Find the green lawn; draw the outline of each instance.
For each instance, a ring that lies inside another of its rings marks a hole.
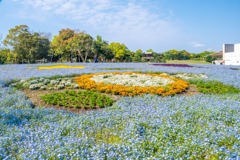
[[[212,64],[204,61],[190,60],[169,60],[165,63],[174,64]]]

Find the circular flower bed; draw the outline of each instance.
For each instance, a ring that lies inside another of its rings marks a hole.
[[[172,95],[186,91],[188,87],[188,83],[183,80],[172,77],[165,74],[157,74],[141,73],[127,72],[123,73],[114,72],[110,73],[98,73],[92,74],[82,75],[76,78],[76,81],[80,88],[99,91],[101,92],[108,93],[125,96],[130,96],[146,94],[155,94],[165,96]]]

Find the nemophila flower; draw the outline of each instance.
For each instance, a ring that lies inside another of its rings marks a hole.
[[[80,74],[85,73],[107,72],[111,72],[115,70],[108,70],[107,68],[134,68],[134,71],[149,72],[156,72],[179,73],[202,74],[207,76],[209,80],[215,80],[238,87],[240,88],[240,81],[238,80],[240,76],[239,70],[231,70],[232,66],[227,66],[205,65],[191,65],[191,68],[187,67],[184,68],[180,67],[156,66],[154,66],[148,63],[86,63],[83,65],[87,67],[80,69],[64,69],[42,70],[36,70],[35,68],[42,65],[38,64],[34,64],[28,65],[29,64],[17,65],[1,65],[0,68],[1,72],[0,73],[0,79],[5,81],[11,79],[27,79],[33,77],[38,77],[58,75]],[[78,63],[65,63],[64,65],[77,66],[80,64]],[[53,64],[56,65],[62,65],[64,64]],[[32,66],[32,68],[28,68],[26,67]],[[235,68],[239,68],[238,66],[234,66]]]
[[[76,114],[64,111],[41,107],[37,107],[33,108],[31,103],[23,93],[6,86],[8,80],[13,79],[27,79],[33,77],[74,74],[93,73],[99,72],[100,68],[134,68],[134,71],[149,72],[164,72],[177,74],[178,72],[194,75],[204,74],[211,80],[215,80],[238,87],[240,87],[240,76],[238,70],[232,70],[227,66],[199,65],[204,68],[190,67],[192,68],[185,68],[161,66],[154,66],[147,64],[119,63],[106,64],[86,64],[87,67],[81,70],[77,69],[39,70],[32,68],[27,68],[28,65],[0,65],[0,159],[114,159],[239,159],[240,155],[240,138],[239,134],[240,128],[239,124],[240,120],[240,95],[203,95],[203,94],[187,97],[182,95],[178,95],[173,97],[162,97],[155,95],[147,95],[121,98],[111,107],[105,109]]]

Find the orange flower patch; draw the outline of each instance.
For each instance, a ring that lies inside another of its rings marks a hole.
[[[116,95],[129,96],[141,95],[146,94],[155,94],[159,95],[164,96],[174,95],[185,91],[188,89],[188,83],[184,80],[168,76],[169,75],[163,74],[155,74],[145,73],[125,72],[121,73],[117,72],[112,72],[110,73],[99,73],[83,75],[76,77],[76,81],[80,88],[97,91],[104,93],[108,93]],[[157,86],[137,86],[131,85],[133,86],[127,86],[118,84],[114,84],[99,82],[97,82],[92,79],[94,76],[101,75],[110,75],[108,74],[115,75],[127,75],[125,74],[132,75],[144,75],[154,77],[158,77],[163,79],[167,79],[171,82],[164,86],[161,85]]]

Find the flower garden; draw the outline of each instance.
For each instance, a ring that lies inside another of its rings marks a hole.
[[[234,66],[234,70],[229,66],[197,65],[190,65],[192,67],[155,65],[144,63],[109,63],[95,64],[87,63],[81,66],[77,64],[35,65],[0,65],[0,159],[236,159],[240,159],[240,67]],[[42,103],[37,104],[28,96],[34,93],[35,98]],[[197,92],[191,95],[191,87],[197,88]],[[73,108],[81,112],[74,112],[65,108]]]
[[[131,96],[147,94],[155,94],[165,96],[171,95],[182,92],[187,90],[189,84],[183,80],[168,76],[165,74],[155,74],[137,73],[129,72],[121,73],[115,72],[111,73],[101,73],[85,75],[80,76],[76,78],[76,82],[77,82],[80,88],[99,91],[101,92],[115,94],[125,96]]]

